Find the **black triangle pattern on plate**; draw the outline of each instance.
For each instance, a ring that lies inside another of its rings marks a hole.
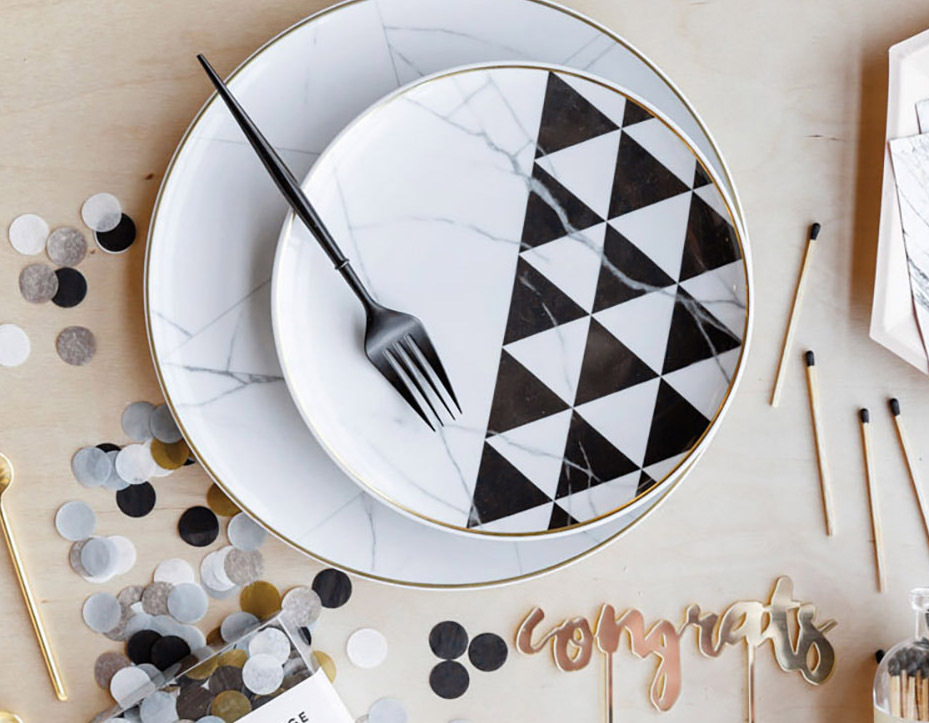
[[[627,100],[624,111],[623,124],[624,128],[650,119],[654,117],[648,110],[631,100]]]
[[[694,189],[700,188],[704,186],[712,184],[712,180],[707,173],[702,164],[698,161],[696,165],[694,180],[692,185]]]
[[[526,250],[563,237],[573,232],[583,230],[603,221],[599,216],[542,168],[534,164],[532,175],[533,187],[529,195],[521,239],[521,250]]]
[[[672,316],[668,341],[662,372],[668,374],[700,361],[714,357],[739,347],[741,343],[739,339],[729,331],[727,327],[684,290],[679,287]]]
[[[524,259],[519,257],[514,281],[504,339],[505,345],[585,316],[587,312]]]
[[[619,129],[612,121],[566,82],[554,73],[549,72],[538,137],[536,158]]]
[[[637,497],[641,496],[653,488],[658,483],[653,479],[643,470],[640,475],[640,476],[635,495]]]
[[[551,501],[550,497],[540,490],[514,466],[485,441],[476,485],[473,493],[472,504],[467,527],[471,528],[520,513]]]
[[[558,396],[506,351],[502,351],[488,426],[487,435],[499,434],[569,408]]]
[[[623,132],[620,142],[608,217],[613,218],[667,199],[690,190],[678,177],[627,134]]]
[[[553,506],[552,513],[550,517],[548,529],[551,530],[559,529],[580,523],[556,502]]]
[[[574,411],[569,429],[562,468],[556,493],[556,499],[592,488],[638,470],[638,466],[627,457]]]
[[[741,255],[736,236],[731,225],[697,194],[693,194],[691,203],[681,268],[680,280],[685,281],[703,273],[739,260]]]
[[[650,292],[675,284],[675,280],[670,277],[645,254],[609,224],[606,230],[604,246],[604,256],[598,281],[593,311],[598,312]],[[649,288],[635,288],[619,275],[624,275],[633,281],[644,285]]]
[[[671,386],[663,378],[660,383],[650,430],[644,463],[646,467],[687,451],[695,445],[710,424],[710,420],[705,417]]]
[[[592,318],[590,324],[585,352],[574,404],[578,406],[649,380],[657,376],[653,370],[596,320]]]

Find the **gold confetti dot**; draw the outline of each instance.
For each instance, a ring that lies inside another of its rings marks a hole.
[[[251,704],[246,696],[237,691],[228,690],[218,694],[213,700],[211,704],[211,714],[220,718],[227,723],[232,723],[242,718],[250,713],[252,709]]]
[[[313,655],[319,665],[323,670],[330,681],[334,683],[337,674],[337,670],[334,662],[329,655],[322,651],[314,651]]]
[[[241,512],[237,505],[214,483],[209,489],[207,495],[207,503],[211,510],[219,516],[226,517],[233,517]]]
[[[230,666],[238,668],[242,668],[249,657],[245,650],[238,649],[234,649],[221,653],[217,658],[217,665],[221,667],[224,666]]]
[[[218,627],[212,630],[207,634],[206,639],[207,644],[211,646],[217,645],[222,646],[224,643],[223,639],[221,635],[221,629]]]
[[[186,672],[186,676],[194,680],[200,681],[205,680],[213,674],[219,665],[218,655],[208,659]]]
[[[179,469],[186,462],[190,455],[190,451],[187,444],[183,439],[173,443],[165,443],[157,439],[153,439],[151,445],[151,453],[152,457],[158,465],[164,469],[171,470]]]
[[[240,606],[243,611],[253,614],[260,620],[266,619],[280,611],[282,599],[280,592],[274,585],[265,581],[257,581],[243,588],[240,597]]]

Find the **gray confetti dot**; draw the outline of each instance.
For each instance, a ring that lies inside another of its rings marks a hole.
[[[127,639],[125,633],[127,624],[133,616],[131,609],[120,602],[121,613],[120,620],[114,628],[103,634],[109,639],[114,641],[123,642]]]
[[[404,706],[399,700],[392,698],[383,698],[376,701],[369,707],[368,714],[369,723],[407,723],[408,719],[408,714]]]
[[[107,593],[98,593],[85,600],[82,612],[85,624],[97,633],[105,633],[111,630],[119,623],[122,611],[121,606],[114,595]]]
[[[188,624],[198,622],[204,617],[208,609],[209,601],[206,593],[201,586],[195,583],[181,583],[171,590],[167,600],[168,611],[178,622]]]
[[[140,585],[132,585],[124,588],[117,594],[117,598],[120,603],[126,607],[130,607],[136,603],[141,602],[144,587]]]
[[[133,666],[121,669],[114,674],[110,683],[110,693],[120,706],[129,707],[142,698],[156,689],[147,673],[138,666]]]
[[[119,491],[129,487],[129,482],[123,479],[119,474],[116,468],[116,459],[119,454],[118,449],[105,453],[110,462],[112,470],[104,484],[105,488],[112,491]]]
[[[7,367],[15,367],[24,363],[31,353],[31,344],[28,336],[22,328],[14,323],[0,324],[0,366]]]
[[[321,615],[322,605],[318,594],[308,586],[300,586],[292,589],[286,593],[282,601],[282,609],[296,627],[311,627]]]
[[[228,643],[232,643],[238,641],[241,637],[255,628],[259,625],[259,621],[257,617],[249,613],[239,611],[231,614],[224,619],[220,627],[220,633],[223,640]]]
[[[88,541],[89,540],[83,540],[73,544],[70,549],[69,554],[69,563],[72,568],[78,575],[85,576],[87,575],[86,570],[82,567],[81,558],[83,548]]]
[[[56,347],[59,357],[68,364],[74,366],[83,366],[90,362],[97,350],[95,335],[88,329],[80,326],[70,326],[61,331],[56,340]]]
[[[76,228],[66,226],[55,229],[48,237],[46,245],[46,252],[51,261],[59,266],[70,267],[75,267],[84,259],[87,249],[87,243],[83,234]]]
[[[141,484],[148,481],[155,470],[155,463],[150,451],[144,444],[129,444],[117,453],[115,464],[116,471],[121,478],[131,484]]]
[[[96,447],[84,447],[76,452],[72,458],[71,465],[72,472],[75,478],[81,485],[91,488],[103,485],[113,473],[113,463],[106,453]]]
[[[74,542],[89,538],[93,533],[96,527],[97,519],[93,510],[85,503],[81,501],[71,501],[61,506],[56,514],[55,522],[58,532],[64,539]]]
[[[150,615],[168,615],[167,601],[173,586],[168,583],[160,582],[154,582],[145,588],[142,595],[142,600],[143,610]]]
[[[272,657],[279,665],[283,665],[290,657],[291,649],[290,639],[282,631],[275,628],[266,628],[253,636],[248,643],[248,652],[250,656],[265,655]]]
[[[58,293],[59,281],[54,269],[47,264],[37,263],[29,265],[22,269],[19,278],[19,287],[21,294],[26,301],[35,304],[48,302]]]
[[[44,248],[49,232],[49,227],[45,220],[35,214],[23,214],[13,220],[8,229],[8,237],[11,244],[16,251],[25,255],[32,255],[40,253]]]
[[[97,659],[94,666],[94,677],[97,684],[103,689],[108,691],[113,676],[117,671],[130,666],[131,662],[125,655],[112,651],[101,653]]]
[[[243,666],[242,675],[244,685],[252,692],[259,695],[267,695],[272,693],[280,687],[284,676],[283,669],[280,662],[270,655],[264,654],[257,654],[250,657]]]
[[[150,422],[150,429],[153,436],[160,441],[168,444],[172,444],[181,440],[182,436],[169,408],[165,405],[160,405],[153,410]]]
[[[99,232],[106,232],[114,230],[121,220],[122,210],[119,200],[110,193],[96,193],[85,200],[81,209],[82,220],[91,230]]]
[[[124,410],[121,419],[121,425],[124,432],[132,441],[141,443],[151,439],[151,419],[155,406],[149,402],[143,400],[129,404]]]
[[[80,565],[89,577],[96,578],[111,575],[114,567],[116,552],[112,543],[105,538],[93,537],[85,542],[80,554]]]
[[[157,691],[147,696],[142,702],[140,706],[140,714],[142,723],[175,723],[178,719],[176,709],[174,696],[164,691]]]
[[[264,569],[263,557],[259,551],[245,551],[234,548],[225,556],[224,569],[225,573],[231,581],[237,585],[245,586],[260,579]]]
[[[163,561],[156,567],[153,578],[155,582],[166,582],[175,585],[179,585],[183,583],[194,583],[196,580],[196,576],[192,566],[185,560],[178,558],[172,558]]]
[[[373,669],[382,664],[387,657],[388,647],[387,641],[383,634],[373,628],[365,628],[355,631],[349,638],[346,645],[346,652],[350,661],[356,666],[363,669]]]
[[[267,535],[266,531],[255,522],[245,513],[239,513],[230,520],[227,529],[227,535],[231,544],[238,549],[246,551],[255,551],[265,542]]]

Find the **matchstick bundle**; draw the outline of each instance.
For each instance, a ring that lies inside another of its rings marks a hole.
[[[888,663],[888,673],[890,677],[890,713],[897,717],[915,721],[929,721],[929,642],[924,645],[921,641],[917,646],[903,649],[894,654]]]

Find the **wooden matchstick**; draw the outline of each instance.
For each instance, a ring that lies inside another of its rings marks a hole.
[[[890,694],[891,714],[899,717],[902,713],[901,677],[899,673],[899,666],[895,665],[895,661],[891,660],[890,667],[888,671],[890,675]]]
[[[795,323],[798,316],[805,285],[807,271],[810,263],[814,246],[813,242],[818,237],[821,227],[819,223],[813,223],[810,229],[807,247],[804,256],[794,294],[791,312],[785,334],[770,404],[774,407],[778,406],[784,379],[785,361],[789,354],[795,331]]]
[[[898,399],[894,398],[889,401],[890,409],[894,418],[897,434],[903,453],[922,518],[927,537],[929,541],[929,505],[918,478],[917,472],[913,462],[913,457],[903,423],[900,404]]]
[[[824,509],[827,536],[832,536],[834,532],[834,518],[832,490],[824,440],[820,422],[818,390],[818,382],[815,364],[815,357],[814,352],[810,350],[805,353],[809,399],[817,456],[818,465]]]
[[[870,417],[868,409],[862,408],[859,414],[869,498],[876,565],[878,591],[883,592],[886,583],[884,565],[884,558],[882,532],[876,488],[873,469],[871,443]]]

